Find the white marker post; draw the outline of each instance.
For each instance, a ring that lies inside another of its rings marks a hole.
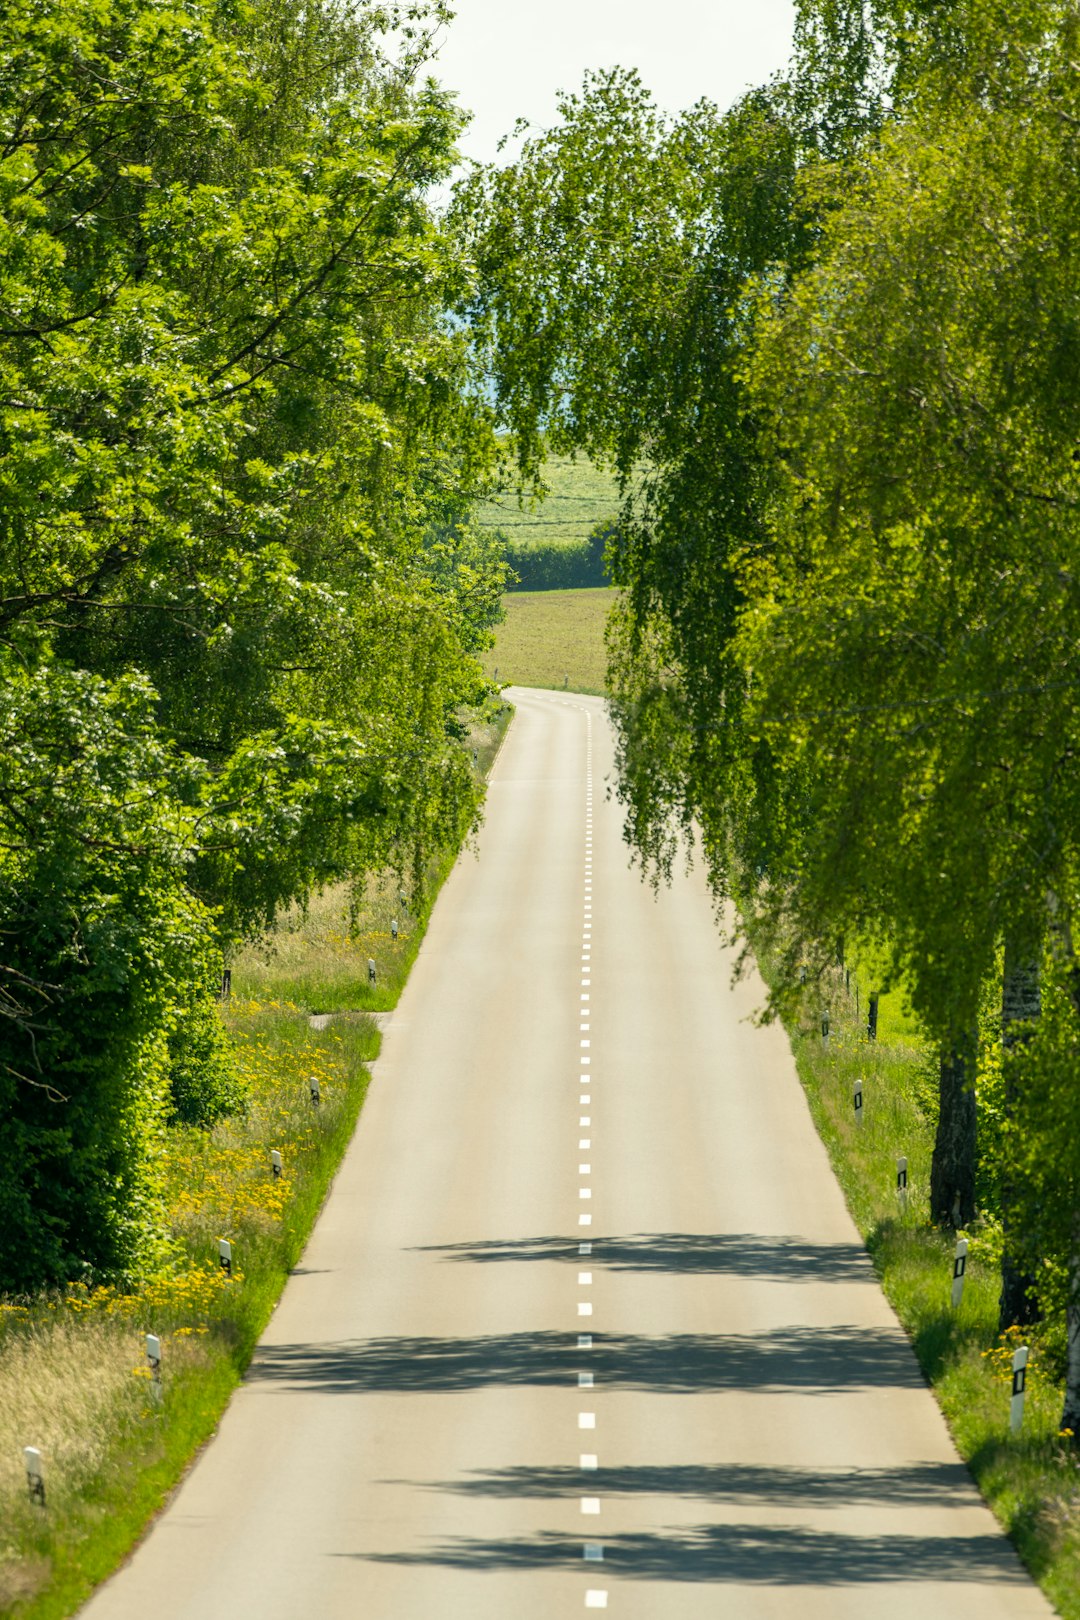
[[[968,1249],[968,1241],[962,1238],[957,1241],[954,1255],[951,1300],[952,1307],[956,1310],[960,1306],[963,1295]]]
[[[863,1086],[861,1081],[856,1081],[854,1085],[853,1100],[855,1121],[857,1126],[861,1127],[863,1123]]]
[[[227,1280],[232,1278],[232,1249],[230,1241],[220,1237],[218,1241],[219,1265]]]
[[[367,966],[368,974],[368,981],[370,986],[375,986],[376,982],[376,964],[374,959],[369,958]]]
[[[318,1076],[311,1076],[309,1082],[309,1089],[311,1101],[314,1107],[319,1107],[321,1098],[320,1083]]]
[[[1018,1434],[1021,1430],[1024,1406],[1026,1383],[1026,1373],[1029,1351],[1027,1346],[1021,1346],[1014,1353],[1012,1360],[1012,1391],[1010,1405],[1010,1429],[1013,1434]]]
[[[399,929],[398,920],[395,916],[391,921],[391,931],[392,939],[395,943],[398,939]]]
[[[273,1179],[278,1180],[282,1178],[283,1174],[283,1164],[281,1152],[275,1149],[271,1151],[271,1170]]]
[[[908,1174],[906,1157],[898,1157],[896,1161],[896,1182],[897,1194],[902,1214],[907,1214],[907,1190]]]
[[[41,1453],[36,1447],[24,1447],[24,1459],[30,1500],[44,1509],[46,1505],[45,1485]]]
[[[146,1354],[151,1376],[151,1393],[154,1400],[160,1402],[163,1394],[161,1372],[161,1349],[160,1338],[147,1332],[145,1340]]]

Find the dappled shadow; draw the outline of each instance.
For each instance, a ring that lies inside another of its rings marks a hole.
[[[874,1273],[863,1245],[851,1243],[814,1243],[793,1237],[752,1234],[643,1233],[609,1238],[598,1236],[593,1240],[593,1264],[619,1271],[738,1275],[794,1282],[873,1282]],[[579,1260],[578,1239],[550,1236],[512,1241],[490,1241],[424,1246],[423,1252],[441,1254],[451,1261],[481,1263]]]
[[[859,1388],[923,1387],[911,1349],[898,1329],[848,1326],[810,1327],[795,1325],[753,1335],[682,1334],[651,1337],[613,1334],[594,1335],[591,1351],[577,1351],[576,1337],[568,1333],[527,1333],[473,1337],[391,1337],[336,1343],[262,1346],[249,1368],[248,1381],[345,1394],[376,1390],[451,1392],[495,1386],[561,1385],[571,1381],[584,1356],[607,1388],[682,1393],[735,1389],[751,1392],[794,1390],[810,1393],[830,1393]]]
[[[862,1535],[785,1526],[733,1524],[703,1526],[660,1533],[604,1537],[604,1571],[620,1579],[727,1582],[763,1586],[843,1586],[891,1582],[940,1582],[979,1581],[1025,1583],[1028,1579],[1003,1535],[960,1536]],[[554,1568],[582,1569],[581,1538],[545,1534],[513,1540],[456,1539],[428,1549],[394,1554],[349,1554],[339,1555],[398,1565],[435,1565],[476,1572]]]
[[[589,1488],[604,1496],[669,1495],[728,1503],[832,1508],[862,1504],[915,1505],[939,1508],[971,1506],[977,1501],[970,1475],[962,1464],[924,1463],[904,1467],[820,1470],[795,1467],[734,1464],[601,1467],[589,1473]],[[447,1481],[388,1480],[382,1483],[408,1485],[429,1490],[469,1496],[533,1499],[574,1498],[582,1492],[582,1470],[578,1467],[510,1467]]]

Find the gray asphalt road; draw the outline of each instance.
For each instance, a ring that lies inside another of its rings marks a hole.
[[[873,1275],[813,1129],[782,1031],[748,1023],[762,990],[752,979],[734,988],[700,878],[682,876],[656,898],[628,868],[618,808],[606,799],[612,740],[599,702],[566,695],[517,692],[518,714],[495,770],[478,856],[464,855],[445,888],[408,988],[390,1024],[365,1114],[315,1234],[215,1439],[132,1561],[83,1611],[91,1620],[357,1620],[548,1620],[596,1607],[644,1620],[698,1616],[985,1620],[1050,1614],[976,1494]]]

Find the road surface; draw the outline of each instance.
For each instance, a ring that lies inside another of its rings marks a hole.
[[[763,993],[754,978],[734,986],[701,877],[683,875],[656,897],[629,868],[618,806],[606,796],[613,746],[601,703],[585,697],[517,691],[517,716],[492,776],[486,827],[450,877],[384,1045],[360,1126],[311,1241],[216,1437],[130,1563],[83,1610],[91,1620],[552,1620],[596,1607],[637,1620],[866,1620],[1015,1620],[1051,1614],[977,1495],[867,1260],[811,1123],[783,1031],[748,1022]]]

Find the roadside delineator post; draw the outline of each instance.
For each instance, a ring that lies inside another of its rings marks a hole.
[[[283,1174],[283,1165],[281,1152],[274,1148],[271,1152],[271,1172],[274,1180],[278,1180],[282,1178]]]
[[[907,1158],[902,1156],[896,1159],[896,1188],[901,1211],[906,1214],[908,1193],[907,1188],[908,1179]]]
[[[312,1104],[315,1108],[320,1105],[321,1095],[320,1082],[318,1076],[312,1075],[309,1080],[309,1092]]]
[[[962,1238],[957,1241],[954,1254],[951,1299],[953,1309],[959,1308],[963,1296],[968,1248],[968,1241]]]
[[[863,1086],[861,1081],[857,1080],[854,1084],[853,1095],[853,1102],[856,1126],[861,1127],[863,1123]]]
[[[223,1238],[218,1239],[219,1265],[227,1280],[231,1279],[232,1273],[232,1249],[230,1241]]]
[[[375,986],[377,977],[375,960],[369,957],[367,966],[368,976],[368,981],[370,986]]]
[[[1014,1353],[1012,1359],[1012,1390],[1010,1404],[1010,1429],[1013,1434],[1019,1433],[1022,1425],[1026,1384],[1026,1373],[1029,1351],[1026,1345],[1018,1348]]]
[[[151,1394],[153,1399],[159,1403],[162,1399],[163,1393],[161,1371],[161,1346],[159,1337],[148,1332],[145,1338],[146,1354],[151,1376]]]
[[[30,1501],[43,1508],[46,1506],[45,1484],[41,1452],[35,1447],[24,1447],[24,1461]]]
[[[395,943],[398,939],[399,929],[398,920],[395,916],[391,921],[391,933],[392,939]]]

